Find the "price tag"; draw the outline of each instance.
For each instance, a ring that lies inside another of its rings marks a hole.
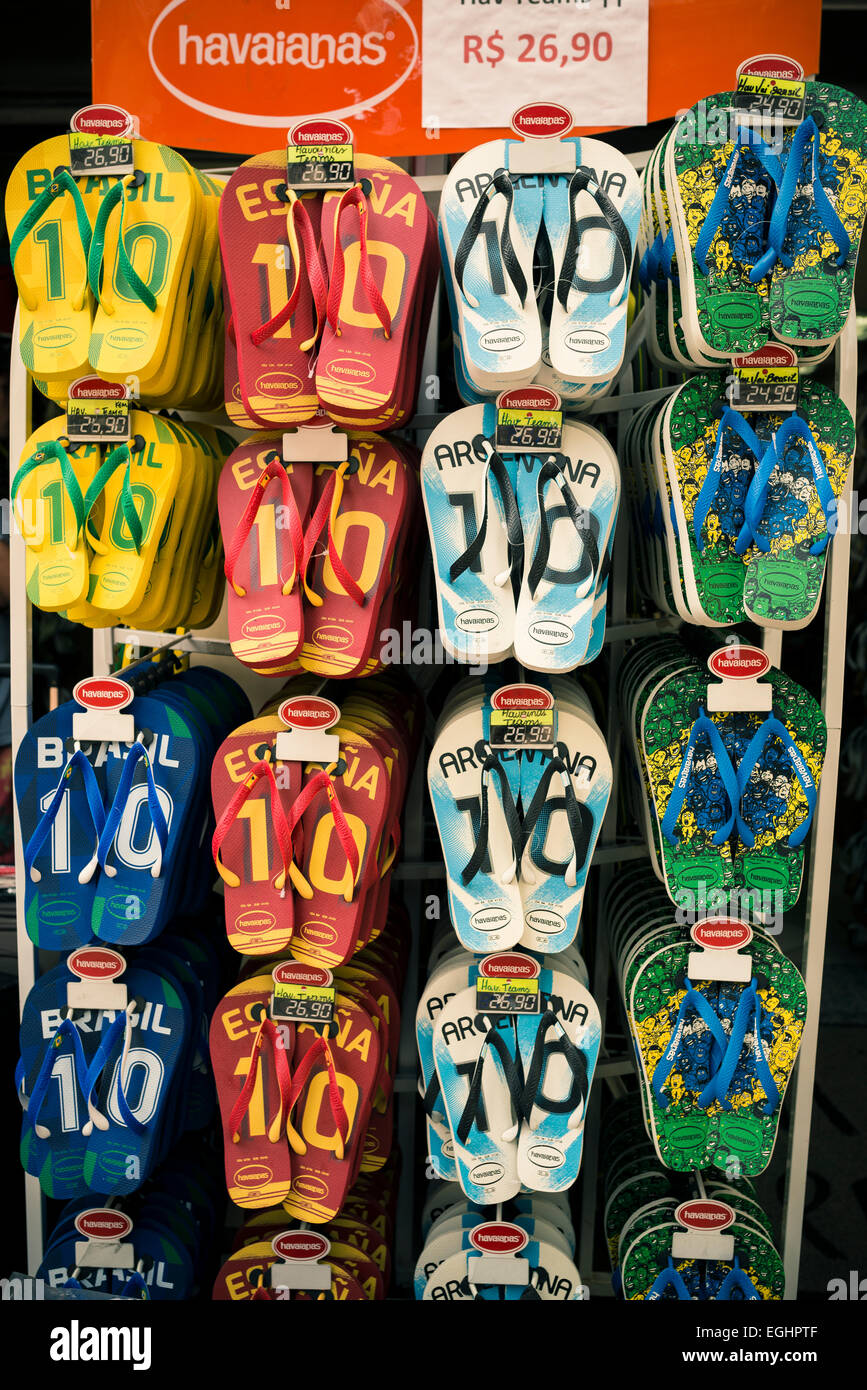
[[[561,411],[529,411],[499,410],[497,416],[496,451],[545,452],[557,451],[561,448],[563,419]]]
[[[295,125],[288,133],[287,156],[287,186],[292,189],[325,191],[351,188],[355,182],[353,140],[349,128],[342,122],[327,118],[311,118]]]
[[[806,93],[806,85],[804,81],[773,76],[741,73],[737,81],[737,87],[732,96],[732,107],[737,110],[746,110],[763,116],[777,117],[788,123],[799,123],[803,119]]]
[[[107,441],[116,444],[128,442],[131,437],[131,424],[128,400],[89,400],[67,400],[67,435],[71,443]]]
[[[733,358],[733,373],[728,379],[727,395],[729,404],[739,411],[788,412],[796,410],[799,402],[799,371],[794,352],[784,345],[767,345],[754,353]]]
[[[554,701],[550,692],[539,686],[518,684],[499,688],[491,697],[490,736],[489,740],[492,750],[506,750],[524,747],[548,747],[554,743]]]
[[[303,962],[284,962],[274,968],[272,975],[274,982],[270,1013],[273,1020],[310,1024],[318,1029],[323,1029],[332,1023],[335,1004],[335,988],[331,972],[324,968]]]
[[[531,957],[515,952],[487,956],[480,964],[476,985],[476,1008],[478,1012],[497,1014],[535,1014],[541,1012],[541,995],[539,985],[539,963]]]
[[[104,134],[94,134],[74,131],[69,134],[70,170],[74,178],[89,175],[102,176],[119,176],[134,172],[133,144],[131,139]]]

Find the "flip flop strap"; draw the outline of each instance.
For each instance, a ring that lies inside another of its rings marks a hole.
[[[514,192],[514,187],[506,169],[498,169],[494,174],[492,181],[482,192],[461,237],[454,259],[454,275],[462,294],[467,297],[463,282],[466,266],[473,247],[481,231],[489,203],[496,194],[502,195],[506,202],[506,213],[500,239],[500,251],[502,262],[523,307],[527,296],[527,281],[514,248],[510,230]]]
[[[661,1108],[666,1109],[671,1100],[664,1095],[663,1088],[673,1070],[687,1016],[691,1010],[697,1013],[710,1030],[714,1046],[720,1058],[724,1056],[729,1041],[723,1029],[719,1018],[704,996],[694,989],[688,978],[684,980],[685,992],[667,1045],[654,1070],[651,1080],[652,1089]]]
[[[757,987],[757,982],[754,977],[749,987],[742,992],[732,1024],[731,1031],[723,1057],[715,1073],[698,1102],[705,1106],[716,1100],[724,1110],[731,1110],[732,1106],[727,1097],[744,1045],[748,1029],[752,1026],[754,1064],[757,1077],[765,1093],[766,1101],[762,1111],[767,1116],[778,1108],[781,1098],[765,1055],[761,1039],[761,1029],[763,1010]]]
[[[97,1086],[110,1054],[120,1037],[124,1038],[123,1056],[125,1057],[129,1046],[127,1034],[131,1032],[132,1025],[130,1014],[132,1005],[128,1005],[112,1022],[102,1037],[89,1067],[85,1065],[82,1090],[88,1100],[89,1109],[93,1104]],[[124,1111],[129,1109],[124,1095],[122,1099],[118,1097],[120,1114],[126,1119]],[[138,1122],[132,1117],[134,1129]],[[119,1084],[122,1079],[119,1072]]]
[[[712,841],[715,846],[721,846],[729,837],[734,827],[739,799],[737,775],[728,752],[716,726],[700,706],[699,715],[692,727],[684,751],[679,772],[669,798],[661,824],[662,833],[671,846],[676,844],[675,827],[680,816],[692,777],[697,740],[703,734],[707,735],[716,758],[718,768],[731,808],[730,818],[715,834]]]
[[[548,797],[548,790],[554,777],[559,776],[565,792],[567,818],[575,854],[576,872],[581,869],[586,861],[593,827],[593,814],[576,798],[568,767],[562,755],[554,755],[544,772],[522,821],[523,849],[525,853],[538,821],[544,810]]]
[[[141,553],[143,530],[130,480],[130,471],[132,459],[128,443],[123,443],[111,451],[93,478],[84,495],[84,522],[86,526],[95,503],[110,479],[120,466],[126,464],[121,488],[120,497],[122,512],[134,544],[137,555]],[[91,533],[87,531],[88,539],[93,540]]]
[[[216,826],[212,838],[212,855],[221,878],[231,887],[239,886],[241,878],[223,864],[220,855],[221,848],[228,832],[237,819],[241,808],[263,777],[268,781],[272,822],[283,867],[283,874],[277,876],[278,881],[282,878],[281,888],[284,884],[293,855],[292,830],[285,814],[271,763],[263,760],[252,765],[243,782],[237,787]]]
[[[140,1271],[134,1270],[125,1284],[121,1292],[121,1298],[133,1298],[137,1297],[142,1301],[150,1301],[150,1293],[145,1280]]]
[[[147,786],[147,804],[159,845],[159,855],[151,871],[152,878],[159,876],[168,839],[168,826],[161,806],[148,752],[141,742],[135,742],[126,755],[120,779],[99,840],[97,854],[100,865],[104,868],[123,814],[132,785],[138,763],[144,760]]]
[[[632,244],[628,229],[613,202],[598,184],[594,175],[586,168],[578,168],[571,177],[568,190],[568,197],[570,220],[562,264],[557,283],[557,297],[563,309],[567,309],[569,293],[573,287],[577,266],[581,233],[581,225],[576,215],[577,199],[582,192],[587,192],[595,201],[609,229],[614,236],[619,259],[618,283],[627,280],[632,257]]]
[[[461,1145],[465,1144],[473,1125],[483,1132],[488,1131],[488,1123],[483,1103],[482,1085],[486,1048],[491,1047],[498,1056],[509,1091],[515,1117],[519,1120],[522,1114],[523,1085],[515,1058],[509,1050],[508,1045],[495,1026],[491,1026],[484,1037],[472,1075],[467,1099],[456,1130],[456,1138]]]
[[[295,272],[293,287],[286,304],[274,315],[251,332],[250,339],[257,346],[271,338],[290,320],[297,308],[304,270],[314,300],[317,322],[317,329],[310,343],[302,345],[302,350],[308,350],[319,335],[324,319],[327,291],[319,263],[314,230],[308,213],[302,202],[292,190],[287,190],[289,197],[289,207],[287,213],[287,235]]]
[[[817,443],[808,423],[796,414],[791,414],[781,425],[764,455],[747,492],[745,504],[745,528],[759,549],[766,554],[770,548],[770,543],[761,533],[771,476],[775,468],[785,467],[785,451],[791,440],[798,439],[805,443],[817,493],[827,523],[836,520],[837,500]],[[827,534],[815,542],[810,550],[811,554],[823,553],[831,536]]]
[[[540,1018],[536,1034],[529,1068],[522,1097],[522,1115],[530,1126],[533,1106],[551,1114],[570,1114],[586,1103],[588,1092],[588,1078],[585,1054],[573,1044],[553,1010],[549,1008]],[[561,1100],[550,1100],[541,1093],[545,1069],[551,1055],[562,1054],[565,1058],[572,1076],[572,1083],[569,1095]],[[547,1035],[553,1029],[558,1029],[560,1036],[552,1043],[547,1041]]]
[[[281,571],[278,578],[283,594],[291,592],[302,566],[304,536],[300,515],[287,471],[281,457],[275,453],[267,461],[251,493],[244,511],[236,527],[225,556],[224,571],[227,579],[235,591],[239,592],[234,576],[239,558],[247,544],[267,488],[274,481],[278,481],[281,488],[282,503],[288,515],[293,561],[293,571],[287,579]],[[244,596],[247,591],[241,590],[239,596]]]
[[[40,1110],[50,1085],[57,1053],[64,1041],[68,1039],[72,1044],[76,1065],[75,1072],[81,1089],[81,1078],[87,1071],[87,1065],[78,1031],[70,1019],[66,1018],[60,1024],[44,1053],[30,1096],[26,1098],[23,1091],[24,1077],[23,1060],[19,1062],[16,1072],[16,1083],[20,1102],[30,1124],[35,1127]],[[90,1094],[89,1090],[84,1090],[85,1097]]]
[[[64,168],[59,171],[45,190],[35,199],[17,225],[10,240],[10,261],[13,267],[20,247],[39,222],[43,215],[58,197],[68,194],[72,197],[79,236],[86,260],[89,255],[92,238],[92,229],[78,185],[68,170]]]
[[[811,147],[811,185],[815,207],[826,229],[838,247],[839,253],[835,263],[838,269],[845,264],[851,251],[851,241],[822,184],[819,163],[821,140],[819,129],[814,118],[809,115],[797,129],[793,138],[780,187],[779,196],[771,217],[768,232],[769,248],[765,255],[763,273],[769,273],[778,259],[787,268],[792,265],[793,258],[783,251],[789,218],[801,175],[804,153]]]
[[[552,456],[542,467],[537,477],[537,498],[540,525],[537,546],[528,575],[528,586],[532,597],[544,576],[550,556],[551,533],[548,513],[544,503],[544,491],[548,482],[553,481],[558,488],[568,515],[582,543],[582,552],[576,580],[568,582],[577,584],[576,597],[584,597],[593,585],[599,568],[599,554],[597,540],[590,525],[585,521],[586,513],[578,504],[568,484],[560,462]]]
[[[358,211],[359,225],[359,279],[371,309],[379,320],[387,340],[391,336],[392,322],[391,316],[374,278],[367,245],[367,226],[369,215],[369,206],[362,185],[357,184],[342,195],[337,211],[334,226],[334,253],[327,300],[327,315],[329,323],[336,334],[340,337],[339,312],[345,277],[345,263],[344,250],[339,236],[341,219],[346,208],[354,207]]]
[[[718,492],[722,475],[723,447],[726,431],[730,430],[735,433],[753,456],[758,467],[765,451],[765,447],[749,424],[737,410],[727,405],[720,416],[711,463],[696,499],[693,516],[693,532],[699,552],[703,551],[705,542],[702,533],[705,521]]]
[[[346,594],[360,607],[364,604],[366,595],[346,567],[334,541],[334,534],[349,464],[348,460],[339,466],[329,478],[304,534],[301,568],[305,592],[309,600],[320,607],[323,599],[309,587],[306,575],[316,545],[327,522],[327,551],[335,576]]]
[[[422,1097],[425,1114],[429,1117],[433,1115],[436,1107],[436,1102],[441,1093],[441,1086],[437,1072],[434,1071]]]
[[[499,779],[502,805],[512,845],[513,854],[517,870],[523,846],[522,828],[506,772],[497,754],[488,749],[481,766],[481,806],[479,830],[473,854],[461,873],[462,882],[466,887],[478,873],[487,854],[489,837],[489,775],[492,771]]]
[[[271,1143],[280,1141],[284,1123],[290,1108],[292,1083],[288,1060],[280,1041],[279,1030],[271,1019],[264,1015],[261,1020],[255,1036],[249,1059],[249,1067],[239,1096],[229,1116],[229,1130],[234,1143],[239,1141],[241,1124],[248,1111],[255,1088],[262,1054],[263,1043],[266,1039],[271,1046],[280,1097],[280,1107],[269,1128],[268,1137]]]
[[[56,787],[51,801],[42,815],[25,847],[25,870],[29,877],[37,858],[51,831],[67,788],[68,783],[74,770],[81,770],[88,806],[98,840],[105,826],[106,814],[95,773],[87,756],[78,748],[68,759]]]
[[[450,567],[449,577],[452,582],[467,570],[474,566],[480,555],[486,539],[489,514],[490,478],[496,483],[504,509],[510,560],[510,573],[514,573],[519,565],[523,552],[523,530],[516,497],[503,458],[482,434],[473,439],[474,450],[486,445],[489,449],[485,482],[483,514],[477,533],[463,552]]]
[[[661,277],[676,286],[679,286],[679,275],[674,271],[673,267],[676,250],[674,239],[673,227],[669,227],[662,246],[661,261]]]
[[[656,235],[652,243],[648,244],[640,260],[638,269],[639,281],[644,291],[648,294],[654,282],[660,282],[663,278],[661,261],[663,245],[661,229]]]
[[[334,781],[328,772],[323,769],[316,773],[304,786],[292,806],[288,821],[290,834],[294,835],[295,829],[305,812],[319,793],[324,790],[328,799],[330,811],[341,846],[344,852],[353,877],[353,884],[357,884],[360,868],[360,859],[357,845],[342,808]]]
[[[769,738],[775,736],[783,746],[806,797],[808,805],[807,816],[791,833],[786,843],[789,848],[797,848],[804,840],[810,827],[817,800],[817,790],[816,783],[800,751],[785,724],[776,714],[770,714],[756,731],[743,753],[737,772],[738,790],[737,821],[740,838],[748,848],[752,848],[755,842],[754,833],[743,818],[740,809],[742,800],[752,774],[764,751]]]
[[[293,1074],[287,1115],[290,1115],[308,1082],[314,1068],[319,1061],[324,1061],[326,1067],[328,1080],[327,1089],[332,1116],[344,1149],[348,1141],[350,1129],[349,1119],[344,1106],[332,1052],[327,1038],[319,1035],[301,1059]]]
[[[762,1296],[751,1279],[741,1267],[739,1258],[736,1254],[733,1267],[726,1276],[721,1285],[716,1296],[716,1301],[732,1301],[732,1291],[740,1291],[743,1301],[762,1301]]]
[[[738,127],[735,137],[734,146],[695,245],[694,256],[703,275],[708,276],[707,256],[729,205],[734,176],[745,148],[755,154],[778,190],[784,177],[781,161],[754,131]],[[754,268],[763,262],[761,257]],[[763,271],[757,278],[762,279]]]
[[[126,204],[126,191],[134,185],[125,179],[120,179],[102,201],[95,222],[88,255],[88,277],[91,290],[101,307],[105,308],[102,298],[102,278],[107,224],[116,206],[120,207],[117,250],[117,262],[124,280],[137,297],[151,312],[155,311],[157,303],[156,297],[135,270],[129,258],[124,241],[124,212]],[[129,180],[135,179],[135,175],[130,175]]]
[[[65,448],[57,441],[45,441],[28,460],[19,467],[12,482],[11,496],[14,503],[19,487],[28,476],[50,459],[55,459],[59,465],[62,481],[72,506],[76,522],[76,536],[80,533],[86,519],[84,498],[72,464]]]
[[[647,1301],[659,1301],[668,1290],[673,1288],[679,1301],[691,1301],[689,1292],[681,1275],[674,1265],[672,1257],[669,1255],[666,1267],[658,1274],[645,1297]]]

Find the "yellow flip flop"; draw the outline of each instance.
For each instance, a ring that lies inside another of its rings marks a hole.
[[[12,482],[11,494],[16,518],[26,549],[26,589],[30,601],[44,611],[55,612],[66,610],[88,595],[89,555],[84,532],[86,514],[85,495],[102,461],[100,447],[95,444],[70,445],[65,437],[66,421],[62,415],[40,427],[27,441],[20,466]]]

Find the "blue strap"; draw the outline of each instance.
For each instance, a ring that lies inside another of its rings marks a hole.
[[[86,1073],[87,1067],[79,1033],[70,1019],[66,1018],[61,1023],[45,1052],[24,1114],[31,1125],[35,1128],[38,1116],[50,1084],[58,1051],[66,1038],[72,1043],[73,1055],[77,1064],[75,1069],[77,1078]],[[23,1063],[19,1062],[16,1072],[16,1084],[19,1090],[19,1098],[24,1078]]]
[[[807,835],[815,809],[817,798],[817,787],[811,772],[785,724],[772,713],[758,728],[743,753],[738,768],[737,824],[740,838],[747,848],[753,848],[755,841],[754,834],[743,818],[741,812],[741,802],[749,781],[770,737],[775,736],[782,744],[804,792],[808,805],[807,816],[791,833],[786,844],[788,848],[797,848]]]
[[[652,282],[660,278],[660,260],[663,246],[661,232],[657,232],[653,242],[646,249],[639,266],[639,278],[644,290],[649,291]]]
[[[62,772],[50,804],[43,813],[25,848],[25,867],[28,878],[37,858],[51,831],[65,793],[67,783],[75,769],[81,770],[89,809],[97,837],[101,836],[105,823],[105,811],[95,773],[87,757],[81,750],[77,749],[68,760]]]
[[[739,1257],[735,1256],[734,1265],[721,1284],[716,1296],[716,1301],[732,1301],[733,1290],[740,1292],[744,1301],[762,1301],[762,1296],[758,1291],[753,1282],[741,1267]]]
[[[100,865],[104,867],[121,819],[133,783],[136,766],[144,758],[148,791],[148,806],[161,848],[161,854],[165,853],[168,836],[168,827],[161,807],[148,753],[143,744],[137,741],[127,754],[119,783],[100,838],[97,852]]]
[[[760,271],[759,278],[770,272],[778,260],[786,267],[791,267],[793,258],[782,250],[788,227],[788,220],[801,176],[806,149],[811,145],[811,182],[815,207],[826,229],[839,248],[839,255],[834,263],[839,269],[847,262],[851,248],[851,241],[822,184],[819,166],[821,143],[819,130],[813,117],[809,116],[799,126],[793,138],[779,190],[779,196],[770,220],[768,235],[769,246],[753,271],[751,279]]]
[[[713,1055],[723,1059],[729,1042],[719,1018],[703,995],[694,989],[689,979],[684,978],[685,993],[667,1046],[655,1068],[651,1081],[652,1089],[661,1108],[666,1109],[671,1100],[664,1095],[663,1088],[673,1069],[687,1017],[690,1011],[697,1013],[710,1030],[714,1044]],[[700,1097],[699,1104],[703,1103]]]
[[[741,1054],[748,1029],[753,1026],[753,1052],[756,1074],[766,1096],[766,1102],[762,1110],[765,1115],[772,1114],[779,1106],[781,1097],[769,1067],[761,1042],[762,1004],[758,994],[757,980],[753,978],[749,987],[743,991],[732,1023],[731,1032],[723,1059],[712,1081],[706,1089],[710,1093],[708,1101],[717,1100],[724,1110],[731,1110],[732,1106],[727,1097]]]
[[[661,825],[662,833],[671,845],[676,845],[675,827],[681,813],[691,779],[697,740],[704,734],[709,738],[731,809],[730,819],[714,834],[712,843],[716,846],[724,844],[731,834],[734,827],[738,800],[738,781],[731,759],[716,726],[700,706],[699,716],[694,723],[685,748],[680,769],[669,799]]]
[[[127,1015],[125,1011],[119,1014],[112,1023],[101,1042],[85,1078],[86,1093],[90,1094],[95,1088],[102,1071],[109,1062],[111,1052],[125,1033],[127,1022]],[[115,1095],[118,1110],[125,1124],[135,1133],[140,1135],[145,1133],[147,1127],[139,1122],[131,1112],[123,1088],[123,1079],[119,1067]]]
[[[669,1256],[667,1265],[656,1278],[646,1296],[646,1301],[655,1301],[661,1299],[669,1289],[673,1289],[679,1301],[692,1301],[683,1278],[675,1267],[671,1256]]]
[[[752,453],[758,465],[763,451],[761,442],[753,429],[737,410],[727,405],[720,416],[712,460],[695,503],[693,518],[693,530],[699,554],[705,549],[702,530],[708,514],[718,491],[722,472],[723,448],[725,433],[727,429],[737,434],[748,450]]]
[[[126,1298],[138,1298],[144,1301],[150,1301],[150,1294],[146,1283],[141,1273],[136,1270],[132,1274],[124,1286],[121,1292],[121,1297]]]
[[[797,439],[805,444],[813,475],[816,489],[827,523],[836,522],[837,501],[815,438],[808,423],[796,414],[790,414],[778,429],[749,487],[745,502],[745,522],[741,537],[746,532],[764,554],[770,550],[770,543],[761,533],[771,476],[776,466],[784,468],[786,450],[792,440]],[[829,543],[830,535],[828,531],[809,548],[812,555],[823,553]]]
[[[745,148],[750,150],[758,159],[779,189],[784,177],[782,166],[779,159],[756,133],[749,129],[745,130],[739,127],[736,133],[733,150],[697,240],[694,253],[697,264],[704,275],[708,275],[707,255],[729,205],[731,190],[738,164]]]
[[[673,261],[676,249],[674,240],[673,227],[670,227],[663,244],[661,258],[661,272],[663,277],[675,285],[679,284],[679,278],[673,269]]]

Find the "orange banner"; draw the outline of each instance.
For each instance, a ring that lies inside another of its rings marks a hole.
[[[92,0],[93,100],[118,103],[139,117],[143,137],[176,147],[250,154],[282,146],[290,123],[310,115],[332,115],[349,123],[363,151],[385,155],[421,155],[458,151],[505,132],[489,128],[426,130],[421,124],[421,0],[235,0],[125,0]],[[648,119],[669,118],[704,95],[732,86],[738,62],[756,53],[784,53],[798,60],[808,74],[818,70],[821,0],[751,0],[742,6],[730,0],[650,0]],[[551,31],[580,23],[580,12],[553,3],[545,9]],[[467,5],[468,31],[472,24],[474,5]],[[539,99],[544,98],[544,73],[541,69]]]

